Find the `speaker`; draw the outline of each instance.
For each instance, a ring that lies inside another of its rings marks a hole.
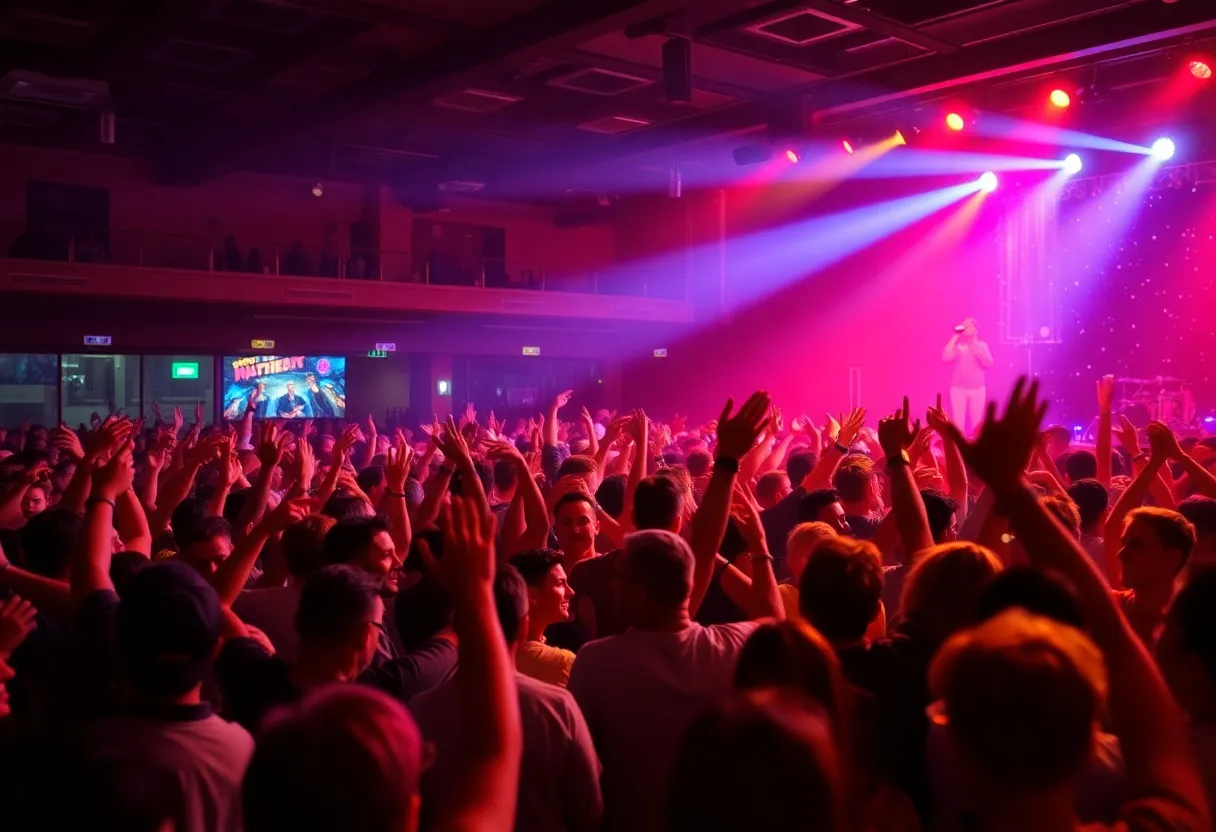
[[[662,48],[662,63],[664,84],[666,99],[669,103],[691,103],[692,91],[691,64],[691,41],[679,38],[673,38],[666,41]]]

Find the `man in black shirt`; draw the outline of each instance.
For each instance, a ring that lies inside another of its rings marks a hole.
[[[288,381],[285,387],[286,393],[278,399],[276,407],[277,415],[281,418],[297,418],[303,415],[307,404],[304,399],[296,394],[294,382]]]

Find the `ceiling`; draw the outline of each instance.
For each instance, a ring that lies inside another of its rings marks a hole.
[[[1207,0],[908,0],[800,0],[126,0],[17,0],[0,6],[0,141],[142,156],[163,182],[193,185],[240,168],[434,190],[438,182],[486,183],[486,195],[507,196],[507,180],[543,176],[605,160],[661,158],[687,147],[785,121],[820,128],[963,90],[977,97],[1003,96],[1000,107],[1017,107],[1017,80],[1104,63],[1159,59],[1165,49],[1207,48],[1216,31],[1216,5]],[[690,42],[693,95],[688,103],[667,103],[663,81],[663,46],[672,37]],[[115,144],[98,144],[99,111],[115,112]],[[1144,65],[1123,72],[1142,78]]]

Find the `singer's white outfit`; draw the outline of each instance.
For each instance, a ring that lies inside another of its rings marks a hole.
[[[952,385],[950,389],[951,419],[967,435],[973,433],[982,421],[986,404],[985,367],[992,365],[992,358],[986,343],[977,341],[972,343],[960,342],[954,348]]]

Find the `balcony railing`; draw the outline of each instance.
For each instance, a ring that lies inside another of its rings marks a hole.
[[[0,240],[11,240],[7,254],[10,258],[112,265],[346,280],[371,281],[627,296],[683,301],[689,297],[686,274],[664,275],[657,280],[630,273],[628,269],[577,271],[506,259],[476,259],[458,262],[430,253],[417,256],[411,252],[348,249],[336,245],[228,240],[223,236],[204,236],[112,229],[105,234],[34,234],[22,228],[0,228]]]

